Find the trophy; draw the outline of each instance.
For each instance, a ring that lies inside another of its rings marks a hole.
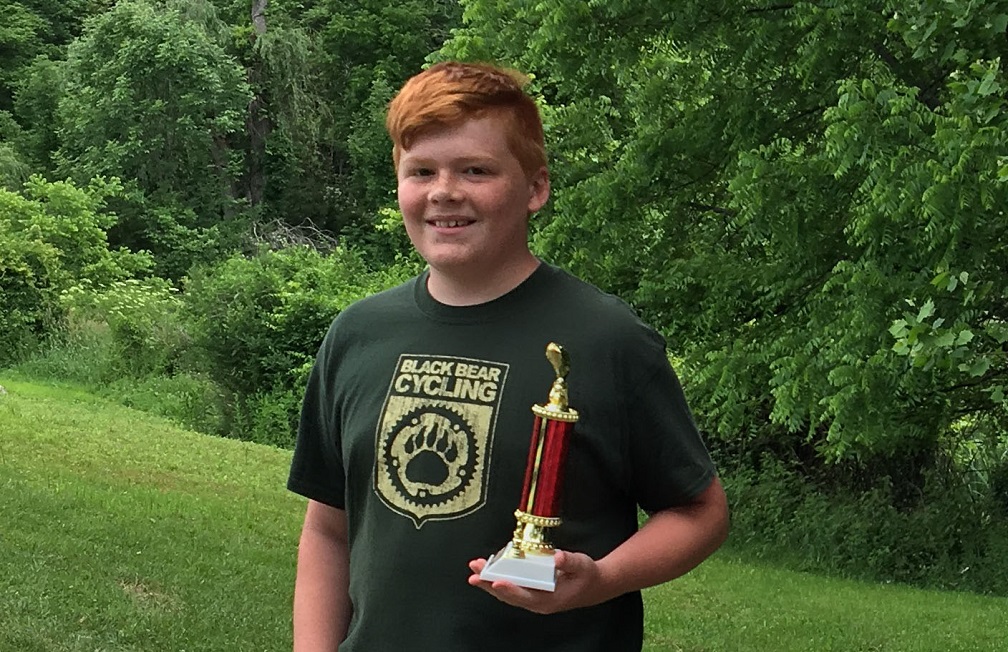
[[[556,372],[556,379],[550,389],[547,405],[533,405],[534,421],[521,499],[515,512],[516,524],[512,540],[500,551],[489,559],[480,576],[484,581],[504,580],[523,587],[552,591],[555,587],[554,549],[547,535],[548,529],[562,524],[559,515],[565,461],[574,424],[578,419],[578,413],[569,407],[566,377],[569,371],[569,354],[560,346],[552,342],[546,348],[546,356]]]

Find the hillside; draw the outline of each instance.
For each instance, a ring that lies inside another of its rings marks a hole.
[[[289,617],[297,539],[304,501],[284,491],[289,451],[183,431],[163,420],[107,402],[77,390],[0,379],[7,392],[0,401],[0,652],[160,650],[290,650]],[[684,579],[648,592],[647,650],[734,651],[845,650],[962,652],[1004,650],[1008,634],[1008,600],[842,581],[751,564],[723,552]]]

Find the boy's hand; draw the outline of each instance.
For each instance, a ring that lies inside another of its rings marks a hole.
[[[550,614],[598,604],[614,596],[608,594],[603,576],[597,562],[585,554],[557,550],[554,555],[556,574],[556,586],[553,592],[524,588],[503,580],[488,581],[482,580],[479,575],[487,561],[481,558],[469,562],[469,568],[473,573],[468,579],[469,585],[482,589],[504,603],[541,614]]]

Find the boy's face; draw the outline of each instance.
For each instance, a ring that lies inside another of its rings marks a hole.
[[[475,273],[488,278],[529,256],[527,240],[528,215],[545,205],[549,192],[548,173],[544,167],[529,178],[507,144],[507,126],[499,117],[489,116],[469,120],[459,125],[433,131],[416,139],[410,148],[402,150],[398,168],[398,198],[406,229],[413,245],[430,266],[433,273],[471,279]]]

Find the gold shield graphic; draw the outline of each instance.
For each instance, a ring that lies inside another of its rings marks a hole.
[[[377,428],[374,486],[377,495],[393,510],[410,518],[419,529],[425,521],[458,518],[481,507],[485,500],[487,471],[500,398],[508,368],[506,364],[465,358],[404,354],[399,358]]]

